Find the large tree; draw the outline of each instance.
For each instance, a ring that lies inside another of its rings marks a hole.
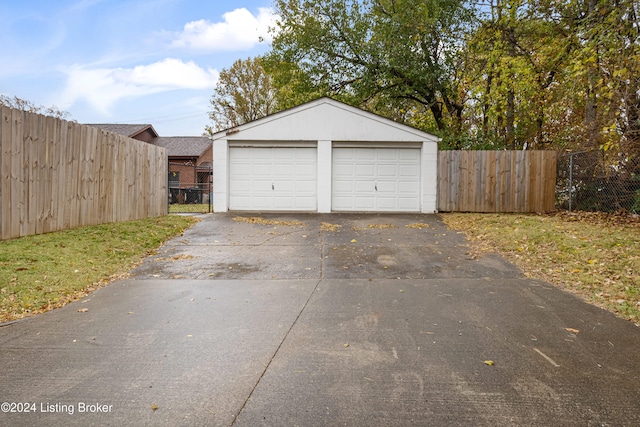
[[[276,95],[271,76],[264,71],[261,57],[235,61],[229,69],[223,69],[220,73],[219,80],[210,101],[211,108],[209,115],[213,125],[206,126],[206,132],[210,134],[261,118],[276,111]]]
[[[326,94],[356,105],[432,130],[458,129],[462,115],[463,103],[455,79],[461,51],[463,36],[473,28],[474,16],[466,0],[275,0],[275,11],[281,18],[274,32],[273,48],[269,55],[270,61],[295,64],[310,79],[313,90],[321,89]],[[422,117],[427,111],[430,115],[427,121]]]

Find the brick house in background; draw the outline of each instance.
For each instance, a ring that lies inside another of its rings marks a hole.
[[[168,169],[169,173],[168,180],[172,197],[185,197],[183,192],[177,190],[185,190],[197,188],[202,189],[210,188],[212,180],[212,167],[213,163],[212,150],[212,141],[207,137],[202,136],[196,137],[192,136],[184,137],[179,136],[169,137],[160,137],[151,124],[88,124],[91,126],[122,135],[158,146],[166,148],[168,155]],[[204,192],[204,196],[207,200],[201,202],[208,202],[208,192]]]

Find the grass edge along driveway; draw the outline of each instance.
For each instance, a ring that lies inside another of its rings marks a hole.
[[[546,215],[524,214],[493,214],[449,213],[440,215],[450,229],[462,231],[466,234],[471,244],[471,255],[480,256],[486,252],[497,252],[519,267],[527,277],[541,279],[581,297],[588,302],[615,313],[619,316],[640,325],[640,219],[636,217],[598,213],[576,213],[560,212]]]
[[[167,215],[161,217],[84,227],[45,234],[29,236],[0,242],[0,323],[15,320],[54,309],[81,298],[118,278],[126,277],[129,270],[166,241],[180,234],[199,220],[188,216]]]

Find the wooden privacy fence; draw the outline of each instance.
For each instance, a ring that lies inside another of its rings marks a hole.
[[[547,212],[555,210],[555,195],[557,152],[553,151],[439,151],[438,168],[438,210],[444,212]]]
[[[4,240],[17,237],[103,223],[124,221],[164,215],[167,211],[167,154],[165,149],[85,125],[2,107],[0,121],[0,238]]]

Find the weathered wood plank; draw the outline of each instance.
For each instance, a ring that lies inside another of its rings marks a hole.
[[[11,197],[11,137],[12,132],[11,119],[12,114],[10,109],[5,107],[0,107],[0,238],[4,240],[11,238],[10,234],[11,226],[11,211],[10,207]]]
[[[0,113],[0,240],[100,223],[135,219],[166,214],[167,204],[167,161],[166,150],[146,143],[79,124],[2,107]]]
[[[556,153],[549,151],[444,151],[439,153],[438,181],[438,207],[439,211],[486,212],[542,212],[555,210]]]

